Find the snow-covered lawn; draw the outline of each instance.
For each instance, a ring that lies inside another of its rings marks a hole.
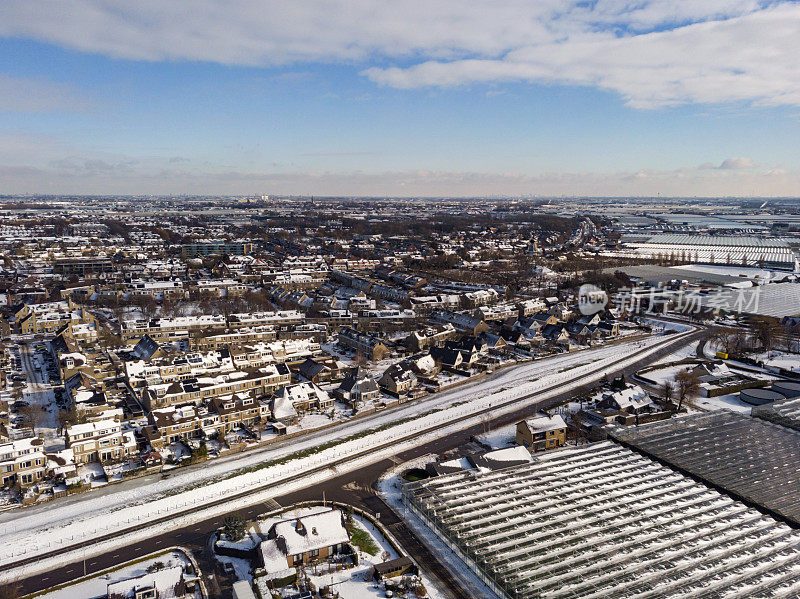
[[[78,467],[77,472],[78,477],[80,477],[84,484],[90,484],[95,485],[102,484],[106,484],[105,480],[106,474],[102,465],[98,462],[90,462]]]
[[[739,392],[715,397],[700,397],[693,399],[691,403],[701,409],[708,410],[728,409],[747,414],[750,414],[752,406],[743,402],[739,398]]]
[[[752,358],[760,362],[763,362],[766,367],[779,368],[794,372],[800,372],[800,354],[793,354],[777,351],[770,351],[751,355]]]
[[[479,423],[478,411],[491,408],[497,416],[601,377],[615,360],[623,359],[622,366],[657,350],[660,343],[674,341],[676,337],[653,337],[648,339],[558,356],[506,370],[467,386],[410,403],[318,433],[308,434],[276,447],[204,463],[199,467],[176,471],[167,479],[153,479],[150,485],[126,485],[125,490],[88,497],[86,501],[54,503],[44,509],[34,508],[12,515],[0,513],[0,565],[121,529],[141,527],[125,536],[130,540],[150,536],[155,529],[191,523],[221,513],[324,480],[333,473],[323,472],[303,478],[303,472],[365,452],[370,454],[337,465],[336,473],[358,468],[419,444]],[[341,439],[358,432],[359,437],[311,454],[264,467],[265,462],[319,447],[323,443]],[[252,489],[253,495],[210,508],[203,507],[220,498]],[[147,528],[148,521],[174,513],[173,523]],[[50,568],[51,561],[43,560],[26,570]],[[235,468],[257,465],[261,467],[236,474]],[[104,543],[92,546],[94,552],[104,551]],[[16,572],[6,570],[0,578],[13,576]],[[410,440],[396,442],[408,435]]]
[[[642,376],[649,380],[653,381],[658,385],[663,385],[664,382],[674,382],[677,374],[693,367],[689,364],[682,364],[680,365],[667,366],[643,373]]]
[[[185,567],[191,563],[187,556],[181,551],[174,550],[169,552],[153,556],[133,564],[125,565],[118,569],[59,589],[51,591],[39,596],[42,599],[83,599],[106,598],[107,586],[112,583],[146,574],[148,568],[160,561],[166,568],[180,565]]]
[[[501,449],[506,448],[516,443],[516,424],[512,424],[514,423],[474,436],[477,441],[493,449]]]

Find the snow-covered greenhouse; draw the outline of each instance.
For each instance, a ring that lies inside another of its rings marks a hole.
[[[462,471],[404,485],[404,501],[462,560],[502,598],[525,599],[544,597],[663,597],[667,596],[764,597],[796,596],[800,589],[800,534],[784,524],[613,442],[603,442],[537,454],[533,463],[498,470]]]
[[[762,419],[727,410],[705,412],[636,427],[613,426],[608,428],[609,435],[619,442],[746,502],[796,526],[800,525],[800,432]]]

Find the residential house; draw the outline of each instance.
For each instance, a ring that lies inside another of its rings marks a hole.
[[[65,436],[66,446],[72,450],[77,464],[83,464],[91,462],[101,462],[120,461],[136,453],[137,445],[133,431],[122,432],[122,424],[112,418],[110,418],[66,427]]]
[[[488,326],[483,319],[464,314],[459,313],[446,310],[435,310],[431,315],[431,320],[444,324],[451,324],[457,329],[472,336],[476,336],[483,332],[488,331]]]
[[[649,411],[653,405],[653,403],[648,394],[640,386],[628,384],[624,389],[607,393],[597,402],[598,408],[616,410],[632,414],[637,414]]]
[[[333,407],[334,401],[327,392],[315,384],[308,382],[302,382],[283,387],[274,393],[275,396],[283,396],[288,398],[297,412],[304,412],[314,409],[322,411],[328,410]]]
[[[0,487],[11,487],[17,485],[24,487],[31,486],[41,481],[44,477],[47,461],[43,448],[43,440],[39,438],[24,438],[0,443]]]
[[[328,509],[313,514],[279,521],[272,525],[267,533],[267,539],[260,543],[258,549],[261,564],[269,577],[283,576],[293,571],[296,567],[325,559],[346,550],[350,539],[342,513],[335,509]]]
[[[565,445],[567,425],[560,415],[539,414],[534,417],[523,420],[517,423],[516,440],[517,444],[525,447],[532,451],[537,451],[559,447]]]
[[[380,395],[380,391],[378,385],[368,371],[362,367],[359,366],[350,370],[334,394],[350,405],[355,407],[360,404],[377,399]]]
[[[380,387],[389,393],[397,397],[406,395],[412,391],[417,385],[417,378],[411,367],[403,363],[397,363],[386,369],[378,382]]]

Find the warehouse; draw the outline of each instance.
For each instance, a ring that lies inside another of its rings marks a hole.
[[[403,501],[501,597],[516,599],[547,597],[671,597],[705,593],[709,596],[748,597],[793,597],[800,589],[800,533],[736,501],[615,443],[605,442],[537,454],[532,463],[493,471],[465,471],[405,484]]]

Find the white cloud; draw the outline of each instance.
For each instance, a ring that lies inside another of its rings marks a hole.
[[[746,101],[776,105],[800,105],[800,3],[782,0],[600,0],[590,3],[573,0],[471,0],[350,0],[345,3],[332,0],[173,0],[138,0],[134,2],[115,0],[5,0],[0,6],[0,35],[29,37],[84,51],[137,60],[196,60],[242,65],[266,66],[308,62],[345,62],[359,65],[367,77],[381,84],[402,88],[511,81],[524,81],[592,86],[619,93],[631,106],[647,108],[690,102],[703,103]]]
[[[783,104],[800,105],[800,58],[798,36],[800,29],[800,4],[781,6],[725,20],[692,24],[671,30],[624,36],[600,32],[572,40],[530,45],[516,49],[497,59],[472,59],[452,61],[427,61],[408,67],[371,67],[363,72],[378,83],[401,88],[428,86],[444,86],[503,81],[555,82],[592,86],[619,93],[629,105],[640,108],[650,108],[689,102],[706,103],[745,101],[776,105]]]
[[[732,170],[751,169],[756,167],[756,165],[751,158],[745,157],[735,157],[733,158],[728,158],[721,163],[718,168],[725,170]]]

